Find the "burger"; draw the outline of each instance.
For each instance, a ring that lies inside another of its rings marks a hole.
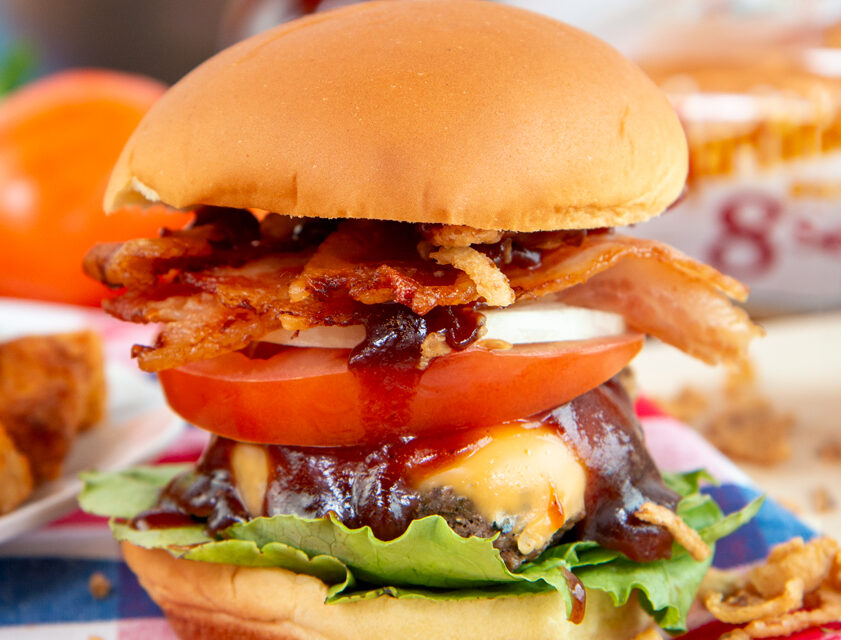
[[[634,412],[630,363],[648,333],[710,363],[740,359],[759,330],[732,301],[745,299],[744,286],[662,244],[626,236],[614,228],[656,216],[681,194],[687,170],[687,148],[680,124],[666,98],[639,70],[607,45],[571,27],[520,9],[474,0],[417,0],[360,4],[297,20],[243,41],[207,61],[170,89],[138,126],[112,173],[105,208],[160,203],[196,212],[188,228],[163,230],[159,237],[95,246],[84,260],[87,273],[118,291],[103,304],[109,313],[126,321],[161,324],[156,342],[132,350],[143,370],[157,373],[172,409],[213,436],[198,463],[87,475],[81,506],[110,518],[128,563],[181,638],[626,638],[652,623],[678,632],[707,569],[714,542],[749,518],[756,505],[726,517],[698,488],[704,474],[661,474],[650,457]]]

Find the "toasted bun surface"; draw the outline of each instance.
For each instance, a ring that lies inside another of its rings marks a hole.
[[[531,12],[479,0],[416,0],[359,4],[294,21],[248,39],[218,54],[177,83],[150,111],[128,143],[112,175],[105,199],[106,209],[158,200],[181,209],[199,204],[256,208],[299,216],[386,219],[413,222],[436,222],[521,231],[612,226],[642,221],[659,213],[680,194],[687,170],[687,148],[678,119],[663,95],[637,68],[609,46],[576,29]]]
[[[602,640],[630,639],[650,622],[650,618],[635,604],[616,609],[602,592],[588,592],[585,619],[579,626],[567,621],[563,601],[558,594],[452,601],[382,597],[348,603],[325,605],[326,586],[316,578],[273,568],[248,568],[178,559],[161,550],[148,550],[123,542],[122,547],[126,560],[152,598],[161,606],[179,637],[185,640],[207,640],[219,638],[258,640],[409,640],[415,639],[502,640],[561,640],[598,638]]]

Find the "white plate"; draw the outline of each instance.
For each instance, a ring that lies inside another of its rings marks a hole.
[[[78,479],[79,472],[90,469],[115,470],[149,460],[168,446],[182,430],[184,422],[169,410],[158,385],[153,377],[123,363],[109,359],[106,364],[108,399],[106,417],[102,422],[77,437],[64,463],[62,476],[37,488],[27,501],[15,510],[0,517],[0,543],[74,511],[81,483]],[[99,312],[66,306],[27,302],[0,298],[0,341],[23,335],[70,331],[87,327],[97,328],[107,324]]]
[[[812,525],[837,537],[841,537],[841,462],[827,464],[818,460],[817,449],[828,439],[841,440],[841,313],[792,317],[763,322],[768,336],[753,343],[750,353],[758,374],[760,387],[779,410],[793,413],[796,420],[792,441],[793,454],[791,459],[779,465],[766,466],[738,463],[769,495],[799,507],[799,514]],[[708,367],[672,348],[656,343],[647,346],[634,363],[641,390],[650,395],[669,397],[687,384],[702,391],[719,388],[727,371],[722,367]],[[820,513],[815,510],[812,494],[818,488],[826,489],[835,500],[836,508]]]

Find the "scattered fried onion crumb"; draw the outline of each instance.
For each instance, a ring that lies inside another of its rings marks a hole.
[[[826,513],[835,509],[836,503],[832,495],[825,486],[821,486],[814,489],[812,493],[812,498],[814,509],[817,513]]]
[[[651,502],[645,502],[635,513],[636,517],[642,521],[661,526],[668,530],[676,542],[685,548],[693,559],[700,562],[709,558],[712,552],[709,546],[703,541],[698,533],[684,522],[676,513],[665,507]]]
[[[841,440],[837,439],[827,439],[818,447],[817,452],[818,459],[822,462],[829,463],[831,464],[841,462]]]
[[[503,237],[502,231],[478,229],[461,225],[428,225],[424,231],[425,238],[437,247],[468,247],[473,244],[493,244],[499,242]]]
[[[749,624],[745,629],[749,637],[754,638],[785,637],[808,628],[841,620],[841,604],[821,600],[816,608],[798,611],[770,620],[757,620]]]
[[[447,343],[444,335],[440,333],[435,332],[427,335],[421,346],[421,356],[419,361],[417,367],[422,370],[427,368],[432,359],[449,353],[453,350]]]
[[[776,465],[790,458],[792,449],[790,439],[795,421],[791,413],[781,411],[758,389],[756,372],[749,361],[743,361],[731,369],[721,390],[705,393],[691,387],[684,388],[673,398],[660,400],[661,405],[669,413],[695,427],[717,448],[733,459],[764,465]]]
[[[672,398],[659,400],[659,403],[668,414],[686,423],[693,424],[697,422],[708,410],[710,403],[710,396],[693,387],[684,387]]]
[[[633,640],[662,640],[662,637],[655,626],[651,626],[634,636]]]
[[[91,574],[88,584],[89,590],[92,596],[96,599],[100,600],[105,598],[111,593],[111,583],[104,573],[98,571]]]
[[[745,395],[740,400],[735,401],[713,416],[704,430],[705,435],[714,445],[731,458],[763,465],[775,465],[785,461],[791,457],[790,433],[794,424],[793,415],[786,413],[781,413],[775,409],[769,400],[758,395]]]
[[[490,258],[475,249],[468,247],[452,247],[440,249],[429,254],[430,258],[440,265],[450,265],[466,273],[476,286],[477,293],[483,297],[489,306],[507,306],[515,302],[515,294],[509,283],[508,279],[499,269]]]
[[[707,609],[720,621],[735,624],[746,624],[743,628],[732,631],[723,637],[732,640],[785,636],[816,626],[841,620],[841,546],[830,538],[822,537],[805,544],[800,537],[773,548],[765,563],[740,576],[727,572],[716,572],[705,580],[700,597]]]

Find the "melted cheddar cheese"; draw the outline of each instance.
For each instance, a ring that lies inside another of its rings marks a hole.
[[[584,510],[586,471],[562,438],[551,428],[532,423],[500,425],[475,450],[461,456],[443,468],[438,468],[414,481],[416,489],[423,491],[449,486],[457,493],[470,499],[478,511],[489,521],[502,530],[512,530],[517,536],[518,550],[525,555],[544,547],[566,522],[577,520]]]
[[[238,443],[231,454],[230,464],[239,496],[251,517],[263,516],[263,507],[269,476],[269,461],[265,447],[250,444]]]

